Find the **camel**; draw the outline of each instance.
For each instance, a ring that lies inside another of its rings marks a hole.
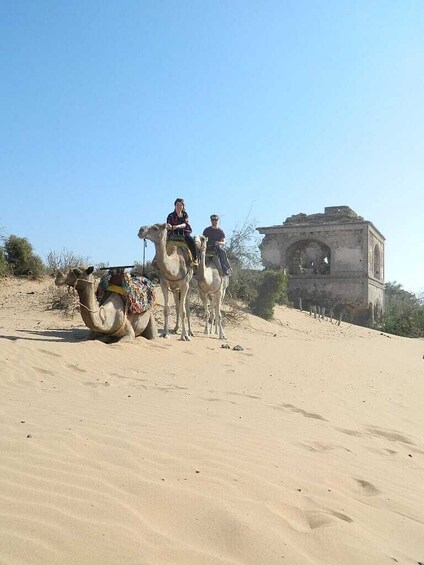
[[[155,246],[156,254],[155,258],[160,272],[160,283],[164,298],[164,326],[163,337],[169,337],[169,328],[168,324],[169,316],[169,290],[173,293],[176,310],[176,324],[173,332],[178,333],[179,323],[181,319],[181,341],[189,341],[193,335],[191,330],[190,319],[189,284],[193,276],[193,271],[192,267],[188,265],[180,247],[173,247],[172,251],[169,255],[166,248],[167,244],[167,223],[140,227],[138,234],[139,239],[146,239],[152,241]],[[188,331],[186,329],[186,323],[187,321]]]
[[[95,292],[95,280],[93,274],[94,266],[86,269],[77,267],[71,269],[66,273],[59,271],[55,279],[55,285],[60,286],[67,285],[76,289],[78,294],[81,314],[84,323],[90,330],[89,339],[98,339],[117,338],[120,343],[133,341],[136,337],[141,335],[147,339],[153,339],[157,337],[156,323],[154,319],[152,305],[145,313],[135,313],[127,312],[127,300],[120,294],[113,292],[107,297],[103,305],[99,306]]]
[[[204,307],[206,319],[204,333],[207,335],[211,334],[213,325],[215,325],[215,332],[219,334],[219,339],[227,339],[224,333],[222,325],[221,306],[224,299],[229,282],[229,276],[225,276],[221,275],[216,263],[217,258],[213,256],[207,267],[206,260],[207,238],[203,236],[199,236],[200,242],[200,261],[196,276],[201,297]],[[209,300],[211,304],[212,315],[210,317],[209,306]]]

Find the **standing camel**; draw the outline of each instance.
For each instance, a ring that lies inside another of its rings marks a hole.
[[[176,309],[176,325],[174,329],[175,334],[178,330],[180,318],[181,320],[181,341],[190,341],[192,334],[190,322],[189,285],[193,275],[193,268],[189,267],[180,249],[174,246],[170,255],[167,251],[167,223],[150,225],[139,228],[138,237],[142,239],[148,239],[154,243],[156,251],[156,260],[160,273],[160,283],[164,298],[164,328],[163,337],[169,337],[169,331],[168,323],[169,315],[169,290],[173,293]],[[188,331],[186,329],[186,323],[187,321]]]
[[[212,258],[207,267],[206,264],[206,258],[207,238],[200,235],[200,261],[196,276],[201,298],[204,306],[206,322],[204,332],[207,336],[212,333],[212,327],[215,323],[215,330],[219,335],[219,339],[226,339],[222,325],[221,307],[229,282],[229,276],[222,276],[219,271],[215,263],[216,257]],[[209,300],[211,304],[212,315],[210,317],[209,306]]]

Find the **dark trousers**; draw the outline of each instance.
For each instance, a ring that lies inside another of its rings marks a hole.
[[[224,275],[228,274],[232,270],[231,269],[227,256],[226,251],[222,247],[218,247],[216,250],[217,255],[220,261],[222,269]]]
[[[194,239],[190,234],[185,234],[184,237],[189,249],[192,255],[194,261],[195,260],[197,259],[197,250]]]

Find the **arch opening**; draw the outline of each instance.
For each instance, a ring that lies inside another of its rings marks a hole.
[[[286,264],[288,269],[288,273],[292,275],[329,275],[331,268],[331,249],[326,245],[318,240],[310,239],[297,242],[288,248],[286,255]]]

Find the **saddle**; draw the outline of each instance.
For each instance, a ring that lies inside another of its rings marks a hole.
[[[173,247],[179,247],[183,249],[187,253],[189,265],[193,263],[194,259],[185,239],[184,235],[170,234],[167,240],[166,249],[167,253],[171,252]]]
[[[96,297],[100,305],[104,303],[108,296],[113,292],[122,295],[127,301],[129,313],[140,314],[145,312],[153,306],[155,301],[154,284],[148,279],[140,275],[132,275],[124,271],[124,268],[111,268],[108,272],[104,273],[101,278],[96,291]]]

